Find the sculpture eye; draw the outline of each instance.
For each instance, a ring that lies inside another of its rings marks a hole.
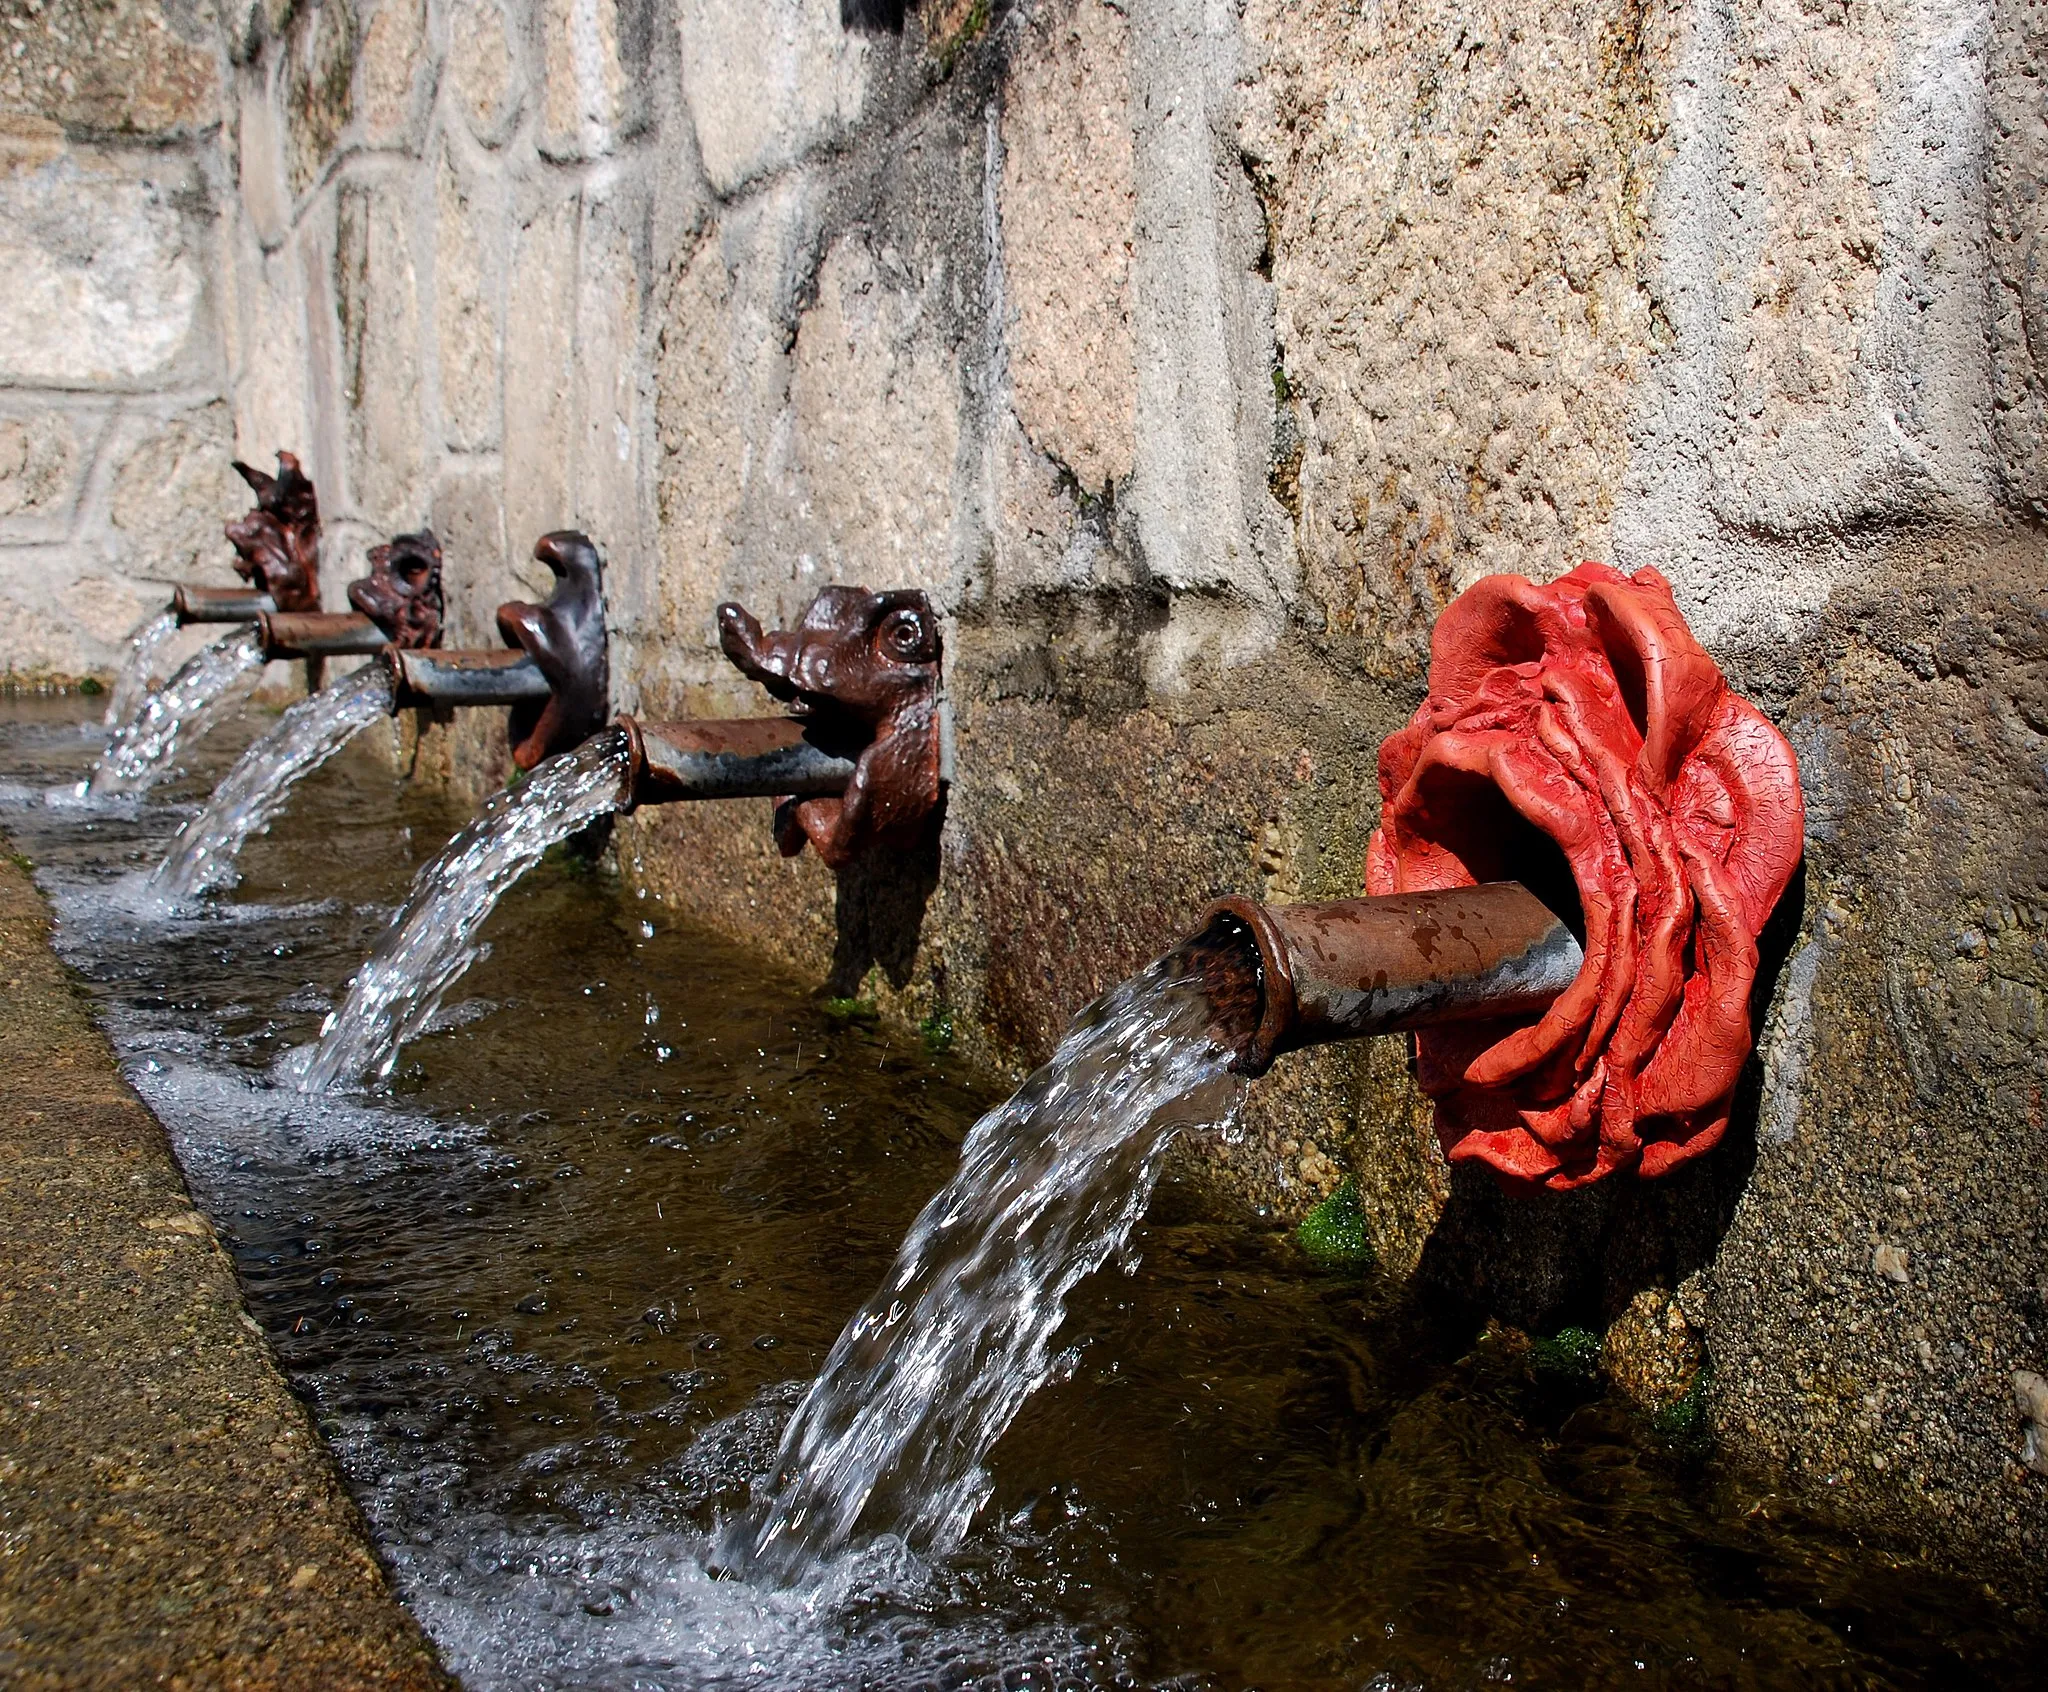
[[[900,608],[891,612],[881,623],[875,638],[882,653],[899,662],[926,662],[934,656],[935,644],[933,634],[922,614],[912,609]]]

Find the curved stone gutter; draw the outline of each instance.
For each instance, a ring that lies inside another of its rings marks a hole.
[[[339,1474],[242,1305],[230,1265],[187,1193],[160,1126],[131,1091],[49,944],[48,911],[11,850],[0,864],[0,1681],[11,1687],[450,1688],[429,1644],[393,1594]]]

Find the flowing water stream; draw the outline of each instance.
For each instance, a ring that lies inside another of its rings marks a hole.
[[[164,609],[142,625],[131,638],[123,663],[114,681],[103,720],[110,733],[118,734],[128,727],[159,680],[159,665],[163,650],[176,636],[180,627],[175,611]]]
[[[150,881],[151,892],[169,901],[187,900],[235,881],[235,860],[250,836],[268,827],[285,807],[296,784],[326,763],[356,735],[390,713],[393,697],[393,673],[382,663],[370,663],[289,707],[271,730],[249,746],[211,795],[204,810],[182,828]]]
[[[161,688],[146,697],[127,726],[114,732],[85,787],[92,797],[145,791],[169,773],[182,744],[198,737],[260,672],[265,662],[262,645],[254,627],[235,627],[194,655]]]
[[[1073,1289],[1121,1248],[1149,1204],[1167,1143],[1182,1127],[1217,1128],[1235,1111],[1243,1084],[1227,1072],[1232,1053],[1211,1034],[1212,1010],[1185,952],[1176,951],[1107,995],[1078,1018],[1052,1059],[968,1133],[957,1172],[918,1215],[881,1289],[843,1331],[783,1437],[772,1487],[725,1535],[728,1563],[748,1576],[795,1583],[848,1543],[864,1516],[928,1554],[949,1555],[958,1548],[993,1484],[982,1462],[1031,1395],[1057,1370],[1052,1348]]]
[[[239,725],[223,725],[184,777],[138,800],[46,803],[90,765],[81,701],[0,703],[0,823],[59,911],[58,941],[234,1260],[251,1312],[331,1444],[403,1595],[468,1688],[647,1692],[1152,1687],[1184,1692],[1447,1692],[1509,1684],[1581,1688],[2021,1688],[2038,1684],[2040,1639],[1977,1588],[1789,1516],[1783,1505],[1497,1333],[1472,1334],[1405,1300],[1398,1281],[1306,1264],[1289,1234],[1217,1207],[1164,1138],[1228,1118],[1232,1089],[1176,987],[1127,986],[1078,1027],[1060,1097],[1004,1108],[948,1062],[830,1008],[604,870],[552,856],[470,938],[488,951],[375,1089],[319,1095],[276,1083],[462,815],[399,778],[367,735],[244,849],[231,896],[144,913],[128,898],[235,753]],[[743,1551],[801,1493],[813,1510],[745,1573]],[[1115,1041],[1139,1067],[1118,1118]],[[863,1426],[867,1390],[896,1408]],[[1188,1081],[1178,1108],[1137,1117]],[[942,1345],[905,1343],[928,1320]]]
[[[445,994],[480,955],[479,931],[505,891],[527,873],[548,849],[613,811],[622,801],[630,754],[624,732],[613,728],[538,766],[520,787],[493,794],[476,817],[416,879],[386,938],[356,973],[344,1004],[324,1023],[317,1048],[291,1061],[292,1079],[304,1091],[318,1092],[366,1078],[380,1080],[389,1074],[402,1047],[434,1020]]]

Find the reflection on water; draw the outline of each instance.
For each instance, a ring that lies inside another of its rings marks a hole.
[[[42,802],[91,765],[83,702],[11,701],[0,724],[0,820],[61,907],[63,947],[94,993],[130,1073],[168,1123],[198,1199],[228,1240],[256,1316],[332,1441],[409,1600],[472,1687],[1181,1687],[1943,1687],[2034,1685],[2033,1645],[1968,1588],[1766,1517],[1589,1391],[1536,1380],[1510,1345],[1447,1346],[1374,1282],[1308,1269],[1287,1239],[1208,1217],[1170,1180],[1131,1239],[1132,1274],[1107,1269],[1078,1286],[1056,1340],[1072,1370],[1028,1401],[989,1458],[991,1498],[955,1557],[936,1570],[892,1539],[857,1541],[813,1580],[780,1590],[707,1575],[714,1533],[770,1471],[787,1420],[846,1322],[876,1292],[917,1212],[954,1172],[964,1130],[994,1100],[881,1032],[831,1024],[799,990],[603,875],[544,861],[485,926],[490,949],[380,1091],[336,1099],[270,1086],[275,1059],[310,1039],[418,872],[464,819],[392,777],[360,742],[245,851],[236,897],[201,913],[149,918],[128,895],[203,794],[190,783],[138,801]],[[227,726],[204,749],[217,776],[238,747]]]

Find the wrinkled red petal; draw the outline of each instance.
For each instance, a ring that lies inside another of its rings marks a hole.
[[[1687,627],[1663,576],[1587,563],[1545,588],[1508,575],[1485,578],[1445,610],[1433,635],[1429,695],[1413,719],[1381,748],[1382,821],[1367,850],[1366,885],[1374,893],[1430,889],[1514,876],[1531,827],[1554,843],[1574,877],[1584,920],[1586,960],[1576,981],[1540,1018],[1433,1030],[1418,1037],[1418,1081],[1436,1104],[1438,1134],[1451,1161],[1487,1163],[1510,1188],[1581,1186],[1626,1169],[1659,1176],[1718,1144],[1752,1036],[1748,1003],[1757,972],[1756,937],[1796,870],[1803,847],[1803,807],[1793,749],[1753,705],[1735,695]]]

